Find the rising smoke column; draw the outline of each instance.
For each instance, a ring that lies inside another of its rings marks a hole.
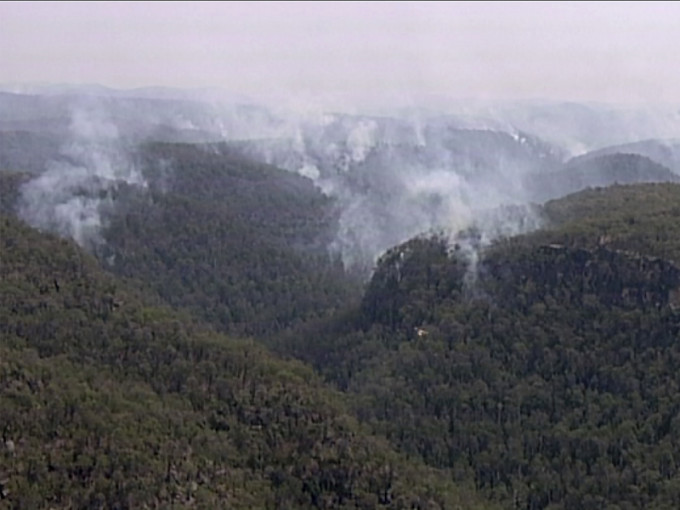
[[[553,158],[541,151],[541,147],[531,147],[527,138],[497,131],[461,129],[446,119],[428,119],[374,118],[339,114],[323,123],[308,122],[300,126],[290,145],[279,144],[285,154],[278,153],[271,145],[267,154],[269,162],[296,172],[313,180],[322,192],[336,200],[338,212],[338,230],[330,250],[340,254],[346,266],[370,271],[379,256],[390,248],[423,233],[445,234],[457,244],[468,242],[456,234],[474,228],[479,234],[467,251],[472,255],[497,238],[532,230],[541,224],[536,208],[530,206],[531,198],[524,187],[525,177],[546,161],[549,165]],[[507,204],[515,206],[511,215],[508,209],[493,211]]]
[[[22,187],[18,210],[19,216],[34,227],[54,232],[73,239],[83,247],[92,247],[101,242],[101,229],[104,225],[103,214],[113,206],[112,194],[121,183],[145,187],[147,183],[128,157],[117,127],[111,122],[103,109],[91,106],[72,109],[71,119],[67,140],[61,147],[61,157],[50,162],[47,166],[46,171]]]

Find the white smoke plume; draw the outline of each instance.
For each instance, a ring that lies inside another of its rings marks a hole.
[[[522,215],[489,214],[499,206],[528,204],[531,200],[523,185],[528,174],[561,162],[562,152],[529,135],[482,130],[461,129],[450,118],[424,118],[412,115],[405,118],[327,114],[322,116],[307,116],[293,129],[289,128],[273,141],[250,143],[250,155],[312,179],[322,192],[335,199],[339,216],[338,232],[330,248],[341,255],[346,266],[369,271],[380,255],[388,249],[413,237],[428,232],[447,233],[453,240],[458,232],[474,227],[482,231],[478,245],[487,244],[497,237],[522,232],[536,227],[540,222],[534,208],[524,207]]]
[[[112,192],[122,183],[139,186],[146,186],[144,179],[128,157],[118,129],[96,105],[73,108],[68,136],[61,149],[61,157],[50,162],[45,172],[22,186],[18,210],[19,216],[36,228],[55,232],[73,239],[82,246],[97,245],[101,240],[101,229],[104,225],[103,215],[113,204]]]
[[[128,157],[124,139],[205,142],[225,140],[248,156],[305,176],[336,203],[339,229],[330,249],[341,255],[346,265],[370,269],[384,251],[419,234],[444,231],[460,243],[458,232],[474,229],[479,235],[471,245],[475,250],[497,238],[530,230],[541,224],[532,202],[545,199],[535,188],[546,181],[532,177],[559,169],[569,156],[613,143],[633,142],[677,132],[680,122],[677,111],[641,111],[596,105],[579,105],[571,103],[494,104],[469,102],[386,108],[369,114],[346,108],[350,113],[336,113],[321,101],[309,100],[269,107],[246,102],[222,103],[191,96],[191,100],[103,99],[73,108],[68,140],[62,147],[62,155],[50,162],[44,173],[23,187],[20,214],[36,227],[57,231],[83,244],[97,242],[116,188],[121,182],[145,186],[144,180]],[[644,143],[634,150],[654,157],[665,154],[676,145]],[[668,156],[669,166],[680,174],[680,149]]]

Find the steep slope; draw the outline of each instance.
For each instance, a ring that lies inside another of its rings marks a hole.
[[[480,490],[509,507],[537,509],[654,508],[676,508],[680,502],[680,487],[676,484],[680,454],[680,381],[677,368],[680,361],[680,269],[670,261],[654,256],[679,254],[676,231],[680,185],[632,185],[586,192],[547,204],[545,213],[555,221],[551,229],[496,243],[473,266],[465,251],[450,248],[446,239],[415,239],[384,255],[359,307],[336,322],[313,326],[289,339],[288,349],[316,366],[327,378],[356,396],[353,402],[358,415],[402,450],[422,456],[430,465],[452,469],[461,479],[472,478]]]
[[[366,434],[346,413],[339,395],[323,389],[311,371],[298,363],[278,361],[255,344],[211,334],[184,316],[156,306],[97,268],[97,263],[71,243],[36,232],[4,216],[0,220],[0,417],[2,440],[0,455],[0,507],[5,508],[257,508],[479,508],[472,495],[447,483],[445,475],[404,460],[378,438]]]
[[[223,330],[241,334],[269,334],[309,318],[327,315],[340,306],[358,299],[359,280],[348,275],[338,257],[329,252],[328,247],[337,229],[335,204],[303,177],[240,157],[219,145],[161,144],[145,144],[127,158],[129,166],[136,169],[143,186],[88,175],[79,180],[79,166],[66,168],[33,188],[40,192],[26,197],[19,186],[27,181],[25,174],[0,172],[2,211],[14,213],[23,210],[30,217],[33,210],[41,212],[45,229],[66,227],[66,233],[86,233],[79,238],[110,270],[122,276],[135,279],[158,292],[166,302],[189,310]],[[50,205],[62,212],[58,223],[45,205],[46,196],[58,197]],[[58,182],[59,191],[49,187]]]
[[[358,282],[345,273],[342,262],[330,254],[327,247],[334,233],[333,203],[316,189],[309,180],[273,167],[255,163],[232,155],[219,146],[204,147],[178,144],[159,144],[146,147],[140,157],[149,185],[147,190],[122,189],[103,233],[104,242],[96,251],[116,274],[139,280],[154,289],[170,304],[186,308],[223,329],[235,333],[268,334],[313,317],[324,316],[358,296]]]

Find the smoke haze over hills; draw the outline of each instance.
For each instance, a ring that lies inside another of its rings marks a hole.
[[[541,225],[530,204],[580,187],[618,181],[615,176],[585,178],[564,188],[552,182],[548,191],[539,188],[571,158],[647,140],[667,145],[624,147],[678,173],[673,142],[680,130],[680,77],[675,70],[675,5],[615,3],[611,4],[451,3],[407,2],[394,4],[194,3],[63,4],[1,4],[0,46],[10,49],[0,57],[5,83],[0,94],[0,163],[38,176],[24,187],[20,214],[34,225],[57,230],[83,243],[97,238],[114,190],[122,183],[144,187],[144,168],[137,168],[133,154],[143,142],[228,143],[231,150],[309,178],[334,202],[338,229],[329,249],[341,255],[348,265],[370,266],[384,250],[422,232],[445,231],[451,235],[473,226],[479,217],[499,218],[489,232],[514,232]],[[503,215],[489,212],[500,206],[516,207],[507,224],[498,223]]]
[[[680,507],[680,377],[680,71],[676,63],[680,4],[647,2],[172,2],[0,2],[0,482],[1,508],[230,508],[370,509],[381,508],[581,510]]]
[[[37,176],[23,186],[18,213],[33,225],[71,236],[83,245],[101,242],[100,229],[115,206],[113,196],[121,184],[144,188],[148,183],[137,153],[149,141],[198,143],[208,151],[234,151],[249,160],[264,162],[312,180],[319,191],[333,199],[337,223],[334,239],[326,248],[340,255],[347,266],[370,269],[379,255],[391,247],[423,233],[440,232],[457,239],[460,232],[472,228],[479,229],[478,243],[485,244],[498,237],[538,228],[543,223],[533,204],[590,186],[601,186],[609,183],[672,179],[677,170],[670,142],[636,141],[672,134],[678,125],[671,111],[560,103],[477,104],[444,116],[415,110],[396,110],[390,115],[348,114],[326,111],[296,111],[246,102],[217,102],[214,98],[177,90],[161,92],[155,99],[149,89],[139,97],[102,88],[85,89],[42,86],[39,95],[2,93],[0,103],[6,114],[0,122],[6,147],[0,156],[17,170],[31,171]],[[594,167],[579,178],[568,177],[570,156],[588,157],[585,149],[599,149],[593,154],[639,153],[669,166],[664,170],[643,166],[633,174],[617,175],[616,168],[601,171]],[[173,178],[171,164],[163,172],[163,179]],[[637,142],[618,149],[611,142]],[[36,137],[40,137],[40,151],[34,152]]]

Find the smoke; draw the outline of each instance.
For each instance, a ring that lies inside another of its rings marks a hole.
[[[293,129],[293,120],[275,141],[253,141],[248,145],[249,155],[297,173],[312,180],[321,191],[335,200],[338,213],[338,231],[329,249],[339,254],[347,267],[369,272],[381,254],[390,248],[422,233],[444,233],[454,240],[458,233],[474,227],[481,233],[470,254],[499,237],[528,231],[541,223],[535,209],[527,206],[532,200],[524,186],[528,175],[561,164],[562,151],[526,134],[481,130],[461,129],[454,119],[423,117],[411,114],[405,117],[376,117],[335,114],[304,117]],[[517,206],[511,216],[497,208],[508,205]]]
[[[672,132],[680,125],[678,112],[642,112],[598,105],[578,105],[574,103],[502,105],[468,102],[430,109],[405,107],[368,115],[333,113],[320,101],[306,101],[269,108],[249,102],[226,104],[215,102],[133,99],[99,99],[99,103],[80,104],[73,108],[66,142],[43,174],[23,186],[19,213],[32,225],[70,236],[82,245],[98,243],[118,186],[122,183],[146,187],[145,179],[130,160],[125,140],[152,139],[193,142],[227,140],[247,156],[296,173],[311,180],[319,190],[334,200],[337,214],[337,231],[329,249],[340,255],[346,266],[370,271],[382,252],[422,233],[445,233],[474,259],[476,253],[497,238],[525,232],[541,225],[537,210],[530,205],[546,194],[537,189],[547,180],[534,178],[560,169],[569,155],[609,143],[631,141]],[[166,168],[154,184],[164,189],[170,173]],[[644,150],[665,154],[667,147],[646,144]],[[460,232],[474,232],[475,236],[460,236]]]
[[[54,232],[73,239],[82,246],[90,247],[101,242],[101,230],[104,225],[104,214],[113,207],[113,194],[121,183],[146,187],[145,180],[129,159],[118,129],[96,105],[75,107],[72,111],[67,141],[62,145],[60,157],[49,162],[45,171],[22,187],[18,208],[19,216],[34,227]]]
[[[143,127],[145,121],[157,126],[170,125],[178,135],[225,139],[239,144],[248,155],[311,179],[322,192],[334,199],[338,213],[337,233],[329,248],[341,256],[346,266],[369,271],[384,251],[417,235],[429,232],[447,232],[453,240],[458,232],[476,226],[483,231],[482,244],[504,235],[533,227],[538,221],[498,215],[490,219],[488,211],[507,204],[526,204],[531,200],[522,185],[527,175],[561,160],[560,150],[524,133],[474,129],[460,118],[423,115],[409,110],[403,115],[368,116],[331,113],[316,103],[271,109],[252,104],[207,106],[180,104],[156,112],[154,104],[136,101],[134,105],[143,109],[143,119],[127,105],[122,114],[118,103],[113,103],[117,117],[125,114],[122,136],[107,109],[95,104],[73,109],[68,142],[62,148],[62,157],[50,163],[46,172],[23,187],[20,214],[33,225],[69,236],[82,245],[98,243],[108,210],[113,207],[113,195],[120,182],[146,187],[146,183],[128,157],[123,137],[154,131]],[[527,208],[526,217],[533,217],[534,211]]]
[[[369,152],[374,148],[377,142],[377,125],[375,121],[370,120],[366,121],[362,120],[349,132],[346,142],[350,157],[353,162],[360,162],[364,161]]]

